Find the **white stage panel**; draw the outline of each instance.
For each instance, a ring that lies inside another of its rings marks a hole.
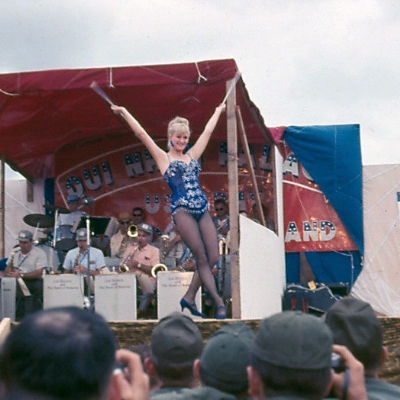
[[[43,278],[43,309],[54,307],[71,306],[75,306],[83,308],[84,304],[84,289],[83,278],[84,277],[72,274],[58,274],[54,275],[45,275]]]
[[[240,273],[241,319],[261,319],[269,316],[282,310],[282,297],[284,285],[285,269],[285,263],[282,239],[277,236],[274,232],[246,217],[240,215],[240,240],[239,255]]]
[[[186,292],[192,279],[193,272],[166,271],[157,273],[157,299],[158,319],[162,318],[175,311],[181,311],[180,301]],[[201,312],[201,290],[199,290],[196,295],[195,302],[198,310]],[[200,317],[192,316],[187,309],[183,312],[193,318],[198,318]]]
[[[94,280],[95,286],[95,310],[100,314],[108,321],[131,321],[137,319],[137,301],[136,278],[135,274],[101,274],[96,276]]]
[[[0,311],[0,319],[9,318],[13,321],[15,321],[16,313],[16,278],[10,277],[1,278],[0,303],[1,308]]]

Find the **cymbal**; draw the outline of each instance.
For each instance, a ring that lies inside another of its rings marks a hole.
[[[67,208],[51,204],[46,204],[42,206],[47,210],[55,212],[57,209],[58,211],[58,213],[65,214],[71,213],[70,212]]]
[[[25,223],[33,227],[48,228],[53,227],[54,223],[54,218],[47,216],[43,214],[29,214],[25,216],[24,215],[23,219]]]

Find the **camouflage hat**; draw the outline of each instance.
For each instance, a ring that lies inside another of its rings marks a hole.
[[[153,329],[151,337],[151,346],[152,358],[156,365],[161,365],[171,363],[178,364],[193,361],[200,356],[202,349],[202,336],[200,330],[190,317],[178,312],[174,312],[159,320],[158,324]]]
[[[370,304],[361,300],[349,297],[343,297],[330,308],[326,314],[325,321],[332,331],[334,343],[344,345],[351,351],[353,355],[367,367],[377,367],[379,362],[380,357],[383,344],[383,328],[376,314]]]
[[[205,345],[200,361],[200,374],[202,382],[207,386],[211,386],[226,392],[239,392],[247,390],[248,386],[247,367],[250,363],[250,349],[255,336],[249,326],[242,322],[227,325],[215,332]]]
[[[333,340],[331,331],[326,324],[318,317],[308,314],[292,311],[284,311],[267,318],[261,321],[260,326],[251,350],[252,356],[273,365],[286,368],[303,370],[322,369],[330,366]]]

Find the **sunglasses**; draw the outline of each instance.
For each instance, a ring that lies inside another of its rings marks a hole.
[[[139,213],[140,214],[132,214],[132,216],[136,217],[140,217],[143,215]]]
[[[124,225],[128,225],[132,222],[128,221],[119,221],[120,224]]]
[[[223,208],[216,208],[216,211],[222,211],[226,209]]]

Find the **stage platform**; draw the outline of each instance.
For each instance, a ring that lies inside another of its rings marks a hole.
[[[387,346],[389,354],[385,364],[380,373],[380,377],[384,380],[395,384],[400,385],[400,318],[390,318],[380,317],[384,330],[384,344]],[[148,343],[153,327],[157,324],[158,320],[139,320],[132,322],[110,322],[110,325],[118,341],[120,347],[128,347],[132,345]],[[212,333],[224,325],[239,321],[232,319],[223,320],[207,319],[196,319],[195,321],[202,333],[205,343]],[[247,324],[255,331],[257,331],[260,320],[242,320]]]
[[[384,366],[380,372],[380,378],[384,380],[395,384],[400,385],[400,318],[394,318],[380,317],[384,330],[384,344],[388,349],[388,358]],[[148,343],[150,340],[151,333],[158,320],[136,320],[138,321],[120,322],[110,322],[109,324],[117,339],[120,348],[128,348],[133,345]],[[204,342],[218,329],[224,325],[240,321],[232,319],[223,320],[207,319],[194,319],[202,333]],[[241,320],[249,325],[253,331],[257,331],[260,320]],[[17,323],[10,323],[8,320],[9,328],[12,330]],[[0,336],[0,343],[6,335]],[[3,320],[0,327],[2,323],[7,321]]]

